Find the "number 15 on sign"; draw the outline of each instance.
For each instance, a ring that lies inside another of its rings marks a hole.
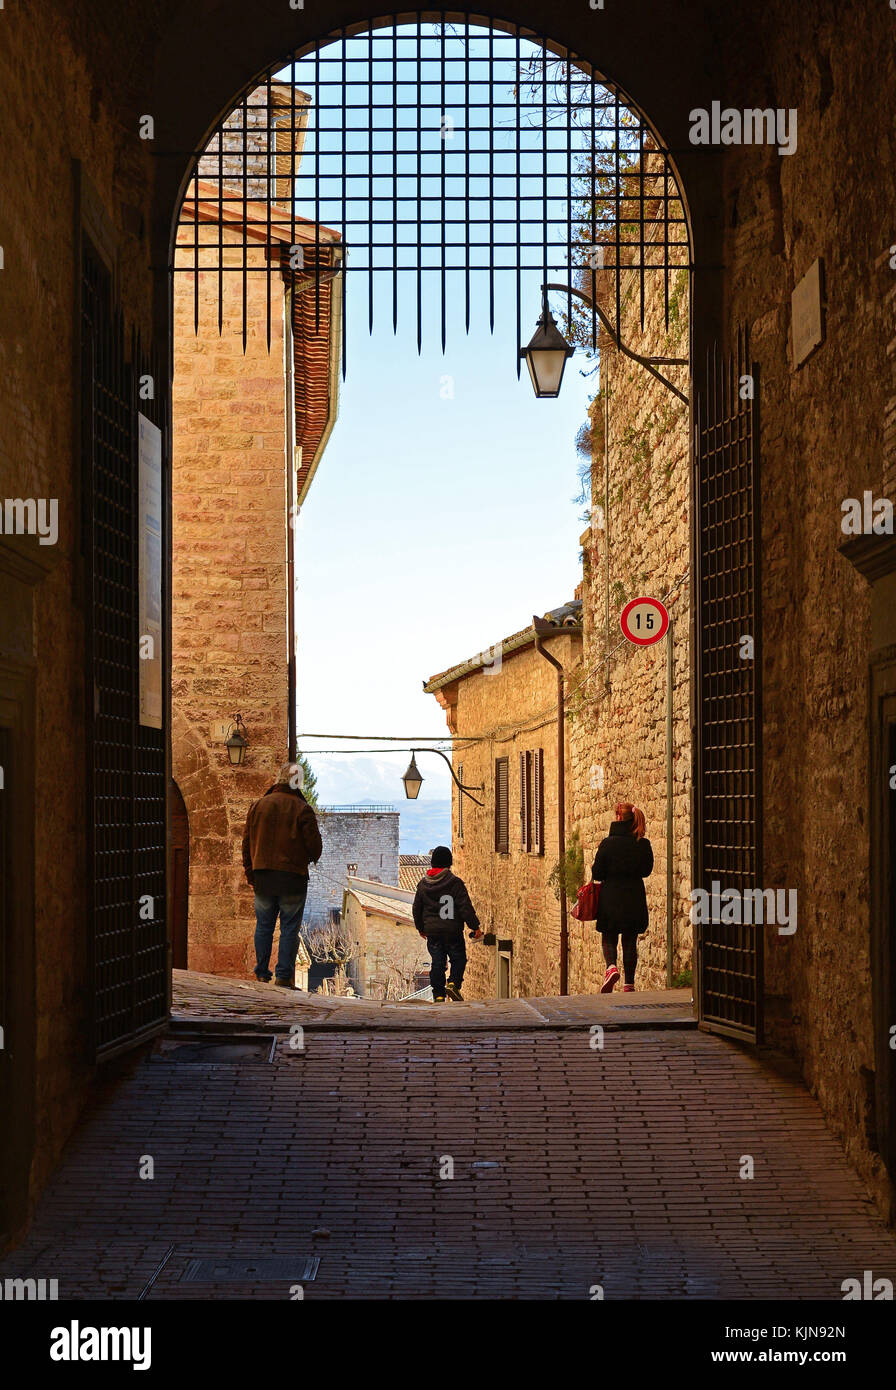
[[[669,625],[669,613],[661,601],[650,597],[639,597],[630,601],[623,609],[620,620],[623,633],[628,640],[637,645],[649,645],[661,639],[665,634]]]

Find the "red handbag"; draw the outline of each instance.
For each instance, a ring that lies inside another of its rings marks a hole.
[[[571,912],[572,917],[582,922],[596,921],[598,909],[600,890],[601,885],[598,881],[592,880],[585,883],[578,892],[576,903]]]

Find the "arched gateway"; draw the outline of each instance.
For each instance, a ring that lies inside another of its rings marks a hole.
[[[194,292],[194,327],[201,325],[200,275],[218,274],[218,327],[226,294],[233,313],[233,276],[241,280],[243,343],[249,330],[249,284],[264,279],[266,333],[270,344],[273,282],[285,283],[292,304],[313,302],[315,326],[333,308],[328,288],[339,276],[342,319],[349,296],[364,296],[372,329],[376,303],[386,297],[397,330],[400,299],[414,304],[418,350],[427,297],[437,305],[445,348],[447,298],[462,297],[468,329],[472,301],[486,299],[497,349],[515,353],[550,284],[556,309],[592,350],[597,344],[598,318],[587,301],[599,299],[611,343],[645,327],[645,305],[658,305],[667,331],[675,276],[694,270],[688,212],[675,157],[631,98],[578,54],[518,25],[418,15],[340,30],[300,48],[254,77],[197,153],[179,212],[172,270],[189,275]],[[735,363],[713,360],[694,420],[698,495],[694,498],[697,624],[692,656],[698,711],[693,835],[696,884],[720,882],[739,891],[754,886],[759,863],[755,659],[745,663],[733,638],[749,633],[756,654],[755,393],[740,386],[749,374],[744,340]],[[704,1023],[745,1037],[759,1036],[760,934],[751,923],[722,923],[717,916],[698,931],[699,1000]],[[691,393],[672,358],[625,343],[646,370],[685,402]],[[515,322],[495,322],[495,283],[502,275],[514,280]],[[634,298],[637,312],[624,324],[623,305]],[[347,371],[347,334],[341,333],[342,371]],[[306,222],[300,239],[293,215]]]
[[[424,295],[436,295],[444,324],[447,293],[490,295],[499,274],[515,280],[516,323],[494,325],[508,352],[527,339],[545,284],[563,284],[556,307],[575,323],[574,296],[593,294],[596,275],[612,282],[608,327],[621,328],[624,276],[636,280],[641,319],[653,284],[668,319],[673,271],[691,272],[692,364],[712,339],[715,269],[699,270],[697,234],[712,248],[712,224],[690,213],[681,168],[693,164],[693,150],[672,150],[620,86],[580,52],[521,24],[420,14],[308,36],[247,81],[186,159],[183,147],[159,149],[159,197],[181,169],[168,238],[170,269],[208,269],[216,255],[200,225],[213,207],[217,224],[242,227],[243,263],[219,256],[220,277],[262,275],[285,277],[294,293],[309,291],[318,309],[330,258],[288,239],[260,270],[251,252],[278,231],[257,182],[294,187],[313,224],[336,223],[348,254],[338,268],[350,294],[367,294],[371,319],[377,295],[414,294],[419,331]],[[715,362],[709,375],[696,374],[701,399],[694,420],[694,679],[697,726],[693,828],[694,883],[743,889],[757,883],[759,806],[756,727],[758,646],[749,665],[740,660],[732,638],[749,633],[758,644],[756,604],[755,397],[737,385],[750,373],[744,343],[738,363]],[[699,997],[703,1022],[749,1038],[759,1036],[760,935],[752,925],[713,922],[702,929],[698,949]],[[124,956],[113,925],[108,935],[112,992],[101,1047],[113,1050],[163,1018],[167,986],[161,949],[168,928],[158,913]],[[114,306],[108,294],[92,331],[105,346],[93,358],[97,381],[116,370]],[[99,516],[121,488],[113,450],[94,470],[94,502]],[[133,873],[156,878],[165,866],[159,838],[135,852]],[[93,741],[93,774],[97,785],[121,756],[113,737]],[[495,73],[503,62],[519,74],[510,100],[499,100]],[[94,862],[117,851],[98,823]],[[97,645],[95,682],[99,690],[111,666]],[[664,357],[653,353],[652,374],[675,374]],[[130,969],[140,972],[139,996],[126,994]],[[93,630],[103,632],[102,598],[96,599]],[[452,137],[467,130],[471,136],[452,149]],[[191,93],[180,116],[187,120],[196,94]],[[250,169],[255,156],[262,156],[263,173]],[[366,123],[374,138],[358,143]],[[130,1003],[113,1008],[115,991]],[[183,239],[191,217],[196,235]],[[296,97],[310,87],[317,100]],[[649,215],[654,233],[642,234]]]

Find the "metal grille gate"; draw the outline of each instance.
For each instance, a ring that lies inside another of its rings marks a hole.
[[[95,1011],[94,1046],[97,1057],[111,1054],[161,1026],[168,1016],[165,853],[166,849],[165,755],[164,732],[140,726],[138,714],[139,661],[138,626],[136,397],[134,363],[151,372],[151,365],[141,363],[139,343],[127,340],[121,317],[113,305],[111,279],[101,259],[85,239],[82,261],[81,311],[82,379],[83,514],[89,601],[88,707],[93,710],[88,761],[88,819],[90,842],[89,908],[92,925]],[[141,899],[152,898],[151,917],[141,916]],[[152,401],[140,403],[151,419]]]
[[[734,354],[724,359],[715,349],[708,357],[704,389],[699,393],[695,414],[696,600],[696,768],[695,885],[709,893],[708,921],[695,924],[698,1013],[702,1027],[753,1041],[761,1040],[762,924],[721,920],[735,913],[719,901],[727,889],[757,889],[761,872],[760,777],[760,673],[757,367],[750,364],[747,332],[740,330]],[[747,655],[743,638],[752,638],[752,655]]]
[[[623,271],[637,279],[643,328],[647,276],[661,277],[667,326],[672,272],[691,266],[688,229],[672,163],[658,136],[626,95],[600,77],[584,60],[532,32],[456,21],[429,11],[363,32],[341,30],[276,64],[249,84],[203,149],[195,151],[195,173],[184,202],[171,270],[194,276],[196,325],[200,316],[199,273],[218,274],[218,331],[222,331],[223,275],[243,276],[243,337],[248,334],[245,279],[266,274],[268,343],[274,294],[281,275],[297,290],[314,289],[319,327],[321,278],[335,273],[324,244],[336,236],[338,271],[364,295],[371,332],[380,303],[395,332],[406,303],[415,317],[418,351],[430,320],[438,330],[444,353],[451,302],[462,304],[466,331],[477,302],[487,306],[489,330],[495,331],[497,280],[509,280],[515,307],[515,363],[524,326],[541,311],[541,287],[555,271],[573,282],[599,267],[612,272],[616,324],[621,319]],[[566,316],[583,344],[596,348],[596,320],[564,295]],[[313,260],[305,237],[306,263],[296,259],[299,222],[312,229]],[[499,318],[513,324],[514,311],[499,310]],[[434,305],[431,321],[424,306],[431,293]],[[267,266],[254,253],[267,245]]]

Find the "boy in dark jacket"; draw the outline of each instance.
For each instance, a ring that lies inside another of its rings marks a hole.
[[[482,933],[478,919],[463,881],[449,870],[453,860],[451,849],[439,845],[432,851],[431,868],[418,884],[412,910],[417,930],[426,941],[431,961],[430,979],[435,1002],[445,1002],[446,997],[456,1001],[462,1001],[461,987],[466,963],[466,950],[463,933],[464,923],[469,927],[471,939],[481,939]],[[446,965],[450,961],[451,974],[446,985]]]

